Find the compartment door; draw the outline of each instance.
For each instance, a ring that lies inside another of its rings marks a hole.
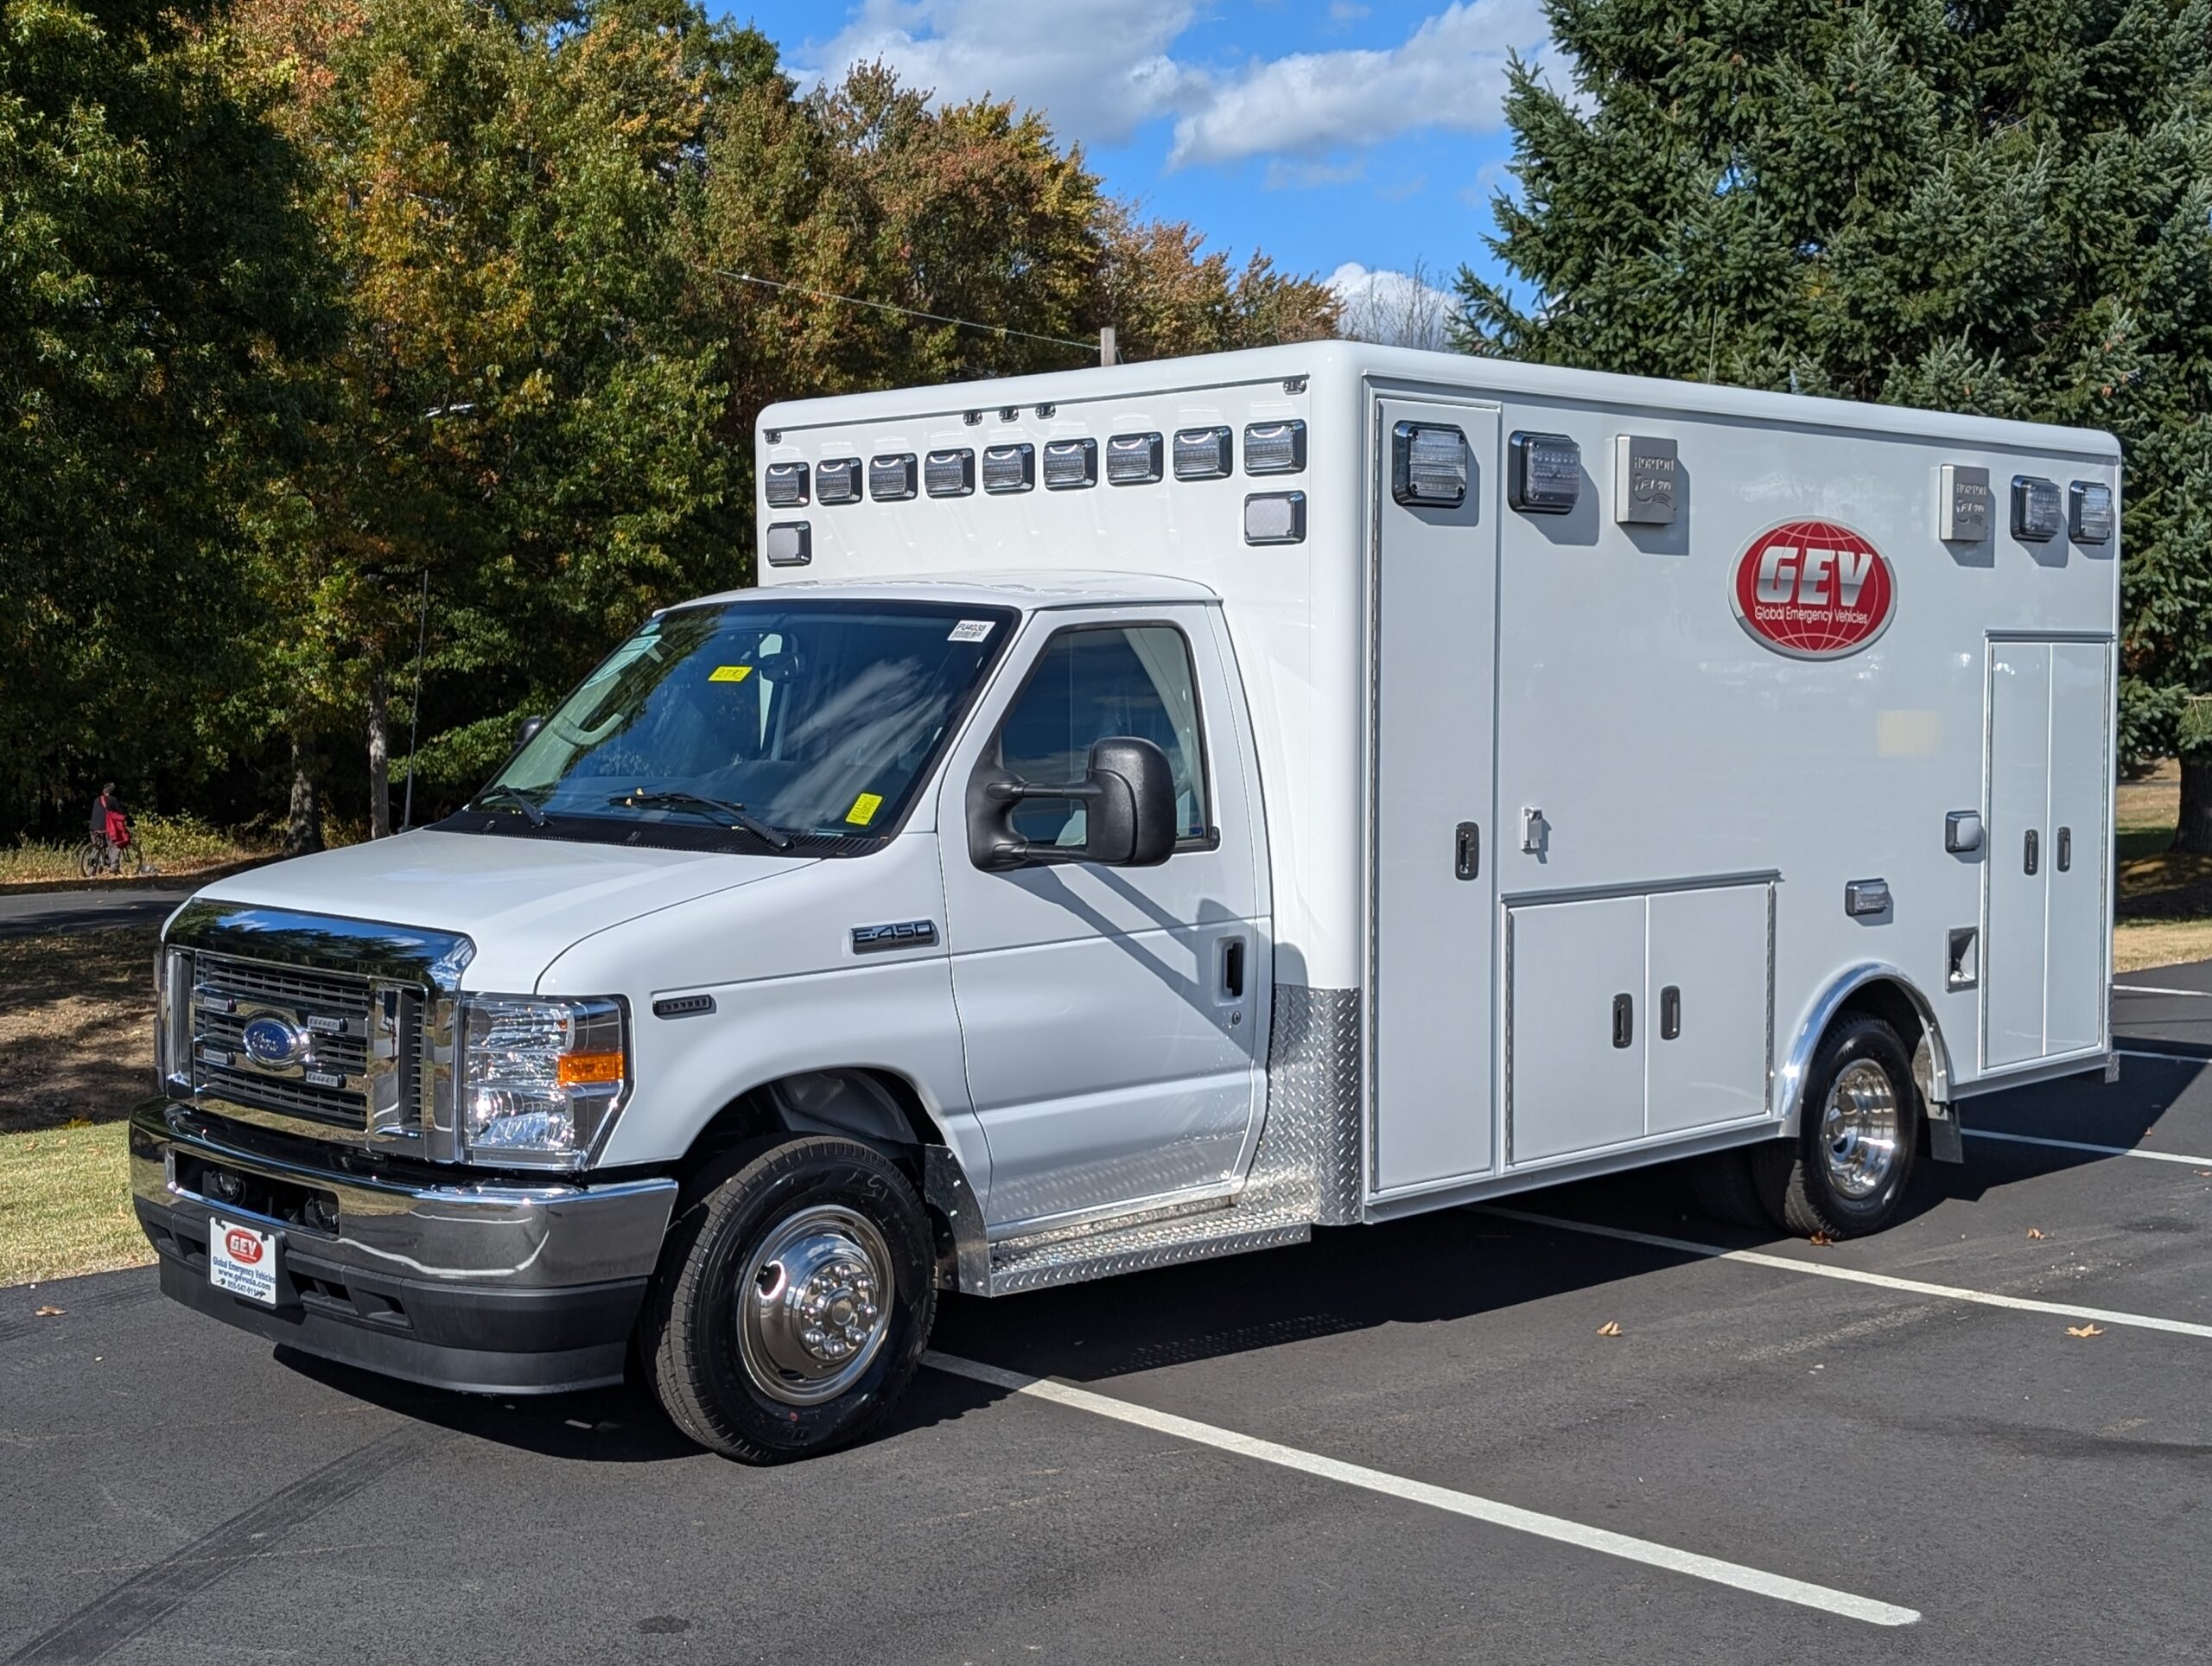
[[[1376,404],[1375,496],[1378,540],[1370,572],[1376,679],[1370,840],[1376,889],[1371,987],[1375,1184],[1382,1192],[1494,1171],[1494,1009],[1496,948],[1493,732],[1498,425],[1496,408],[1382,400]],[[1395,430],[1401,423],[1465,436],[1468,475],[1464,500],[1453,507],[1401,504],[1392,485]]]
[[[1770,886],[1763,884],[1654,894],[1648,899],[1649,944],[1646,1133],[1657,1135],[1756,1120],[1767,1115],[1770,1041]]]
[[[1528,906],[1509,911],[1507,952],[1508,1000],[1505,1074],[1510,1164],[1515,1167],[1637,1141],[1645,1130],[1645,1063],[1650,1015],[1646,1000],[1646,899],[1637,896]]]
[[[2108,874],[2112,862],[2107,830],[2111,827],[2109,790],[2114,767],[2106,751],[2111,708],[2110,646],[2102,643],[2063,642],[2050,645],[2049,862],[2047,865],[2047,970],[2043,1043],[2046,1055],[2081,1051],[2101,1044],[2107,1029]]]
[[[2043,1056],[2046,952],[2046,876],[2051,855],[2049,839],[2051,648],[2047,643],[1999,641],[1988,644],[1988,741],[1986,862],[1987,925],[1982,952],[1984,1003],[1983,1062],[1995,1068]]]

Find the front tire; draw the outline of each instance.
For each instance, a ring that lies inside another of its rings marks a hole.
[[[1854,1014],[1840,1020],[1822,1040],[1808,1073],[1796,1140],[1757,1148],[1751,1154],[1753,1173],[1777,1225],[1794,1233],[1838,1239],[1869,1235],[1891,1224],[1900,1211],[1915,1172],[1923,1113],[1908,1050],[1890,1024],[1872,1016]]]
[[[707,1448],[747,1463],[769,1464],[815,1455],[859,1439],[895,1406],[911,1381],[935,1318],[934,1246],[926,1214],[905,1175],[874,1149],[849,1139],[808,1136],[733,1154],[726,1177],[698,1194],[671,1227],[658,1278],[640,1319],[639,1352],[657,1396],[679,1429]]]

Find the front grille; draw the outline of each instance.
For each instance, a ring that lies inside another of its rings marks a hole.
[[[381,990],[363,976],[203,953],[197,956],[192,995],[192,1085],[239,1104],[354,1132],[369,1128],[372,1071],[390,1070],[408,1050],[397,1032],[404,1005],[411,1019],[416,1003],[402,1003],[396,992]],[[264,1015],[276,1017],[306,1041],[304,1057],[282,1065],[257,1063],[245,1049],[246,1027]]]

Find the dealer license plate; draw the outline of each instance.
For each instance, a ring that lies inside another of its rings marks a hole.
[[[210,1280],[216,1288],[267,1307],[276,1306],[277,1243],[274,1235],[249,1226],[230,1224],[216,1219],[210,1223]]]

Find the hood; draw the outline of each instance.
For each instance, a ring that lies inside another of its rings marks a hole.
[[[265,866],[215,882],[199,895],[204,899],[464,933],[477,947],[463,982],[479,989],[531,990],[545,967],[565,949],[608,927],[775,875],[813,866],[817,859],[694,852],[582,843],[419,830]]]

